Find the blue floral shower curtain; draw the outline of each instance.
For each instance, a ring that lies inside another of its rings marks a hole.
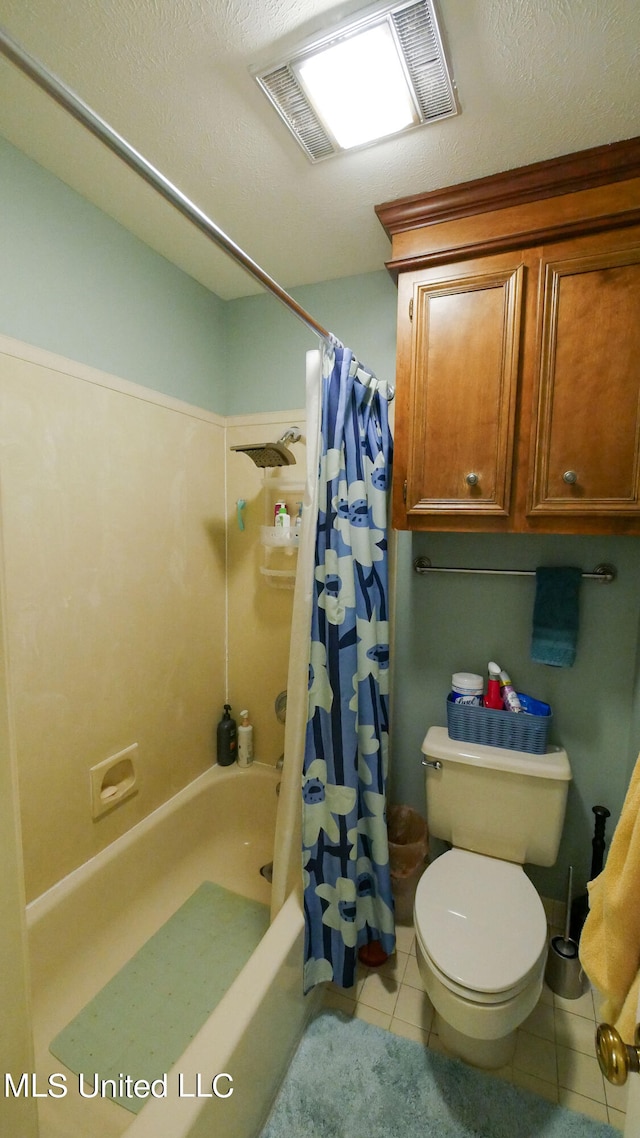
[[[323,388],[314,593],[311,629],[309,708],[303,769],[303,862],[305,923],[305,992],[321,981],[333,980],[346,988],[354,983],[358,947],[376,939],[388,955],[395,950],[395,937],[386,820],[386,788],[388,741],[389,637],[387,530],[387,503],[392,461],[392,440],[388,422],[386,390],[343,345],[326,345],[323,351]]]

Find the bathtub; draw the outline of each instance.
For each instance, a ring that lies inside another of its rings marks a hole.
[[[76,1138],[90,1134],[141,1138],[254,1138],[265,1120],[293,1052],[319,997],[302,996],[303,918],[299,896],[292,892],[239,975],[167,1076],[167,1097],[149,1098],[137,1116],[107,1098],[83,1098],[78,1091],[78,1080],[48,1050],[49,1043],[205,879],[268,905],[271,889],[259,868],[272,860],[279,775],[270,767],[256,763],[248,769],[213,767],[84,865],[27,906],[37,1083],[41,1138]],[[52,1074],[66,1074],[66,1096],[58,1097],[61,1080],[48,1083]]]

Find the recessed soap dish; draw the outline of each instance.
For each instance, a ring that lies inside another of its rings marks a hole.
[[[138,744],[134,743],[127,748],[104,760],[90,769],[90,783],[92,816],[95,820],[137,792],[137,776],[135,763]]]

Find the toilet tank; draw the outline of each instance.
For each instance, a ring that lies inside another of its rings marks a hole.
[[[560,747],[549,747],[545,755],[537,755],[449,739],[446,727],[430,727],[421,747],[427,761],[440,763],[440,769],[426,765],[427,818],[430,834],[460,848],[520,864],[553,865],[556,860],[563,826],[571,772],[566,752]]]

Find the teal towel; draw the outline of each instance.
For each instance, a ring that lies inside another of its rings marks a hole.
[[[534,605],[531,655],[532,661],[558,667],[569,667],[573,665],[576,655],[579,621],[579,589],[582,577],[581,569],[573,567],[539,567],[536,571],[536,593]]]

